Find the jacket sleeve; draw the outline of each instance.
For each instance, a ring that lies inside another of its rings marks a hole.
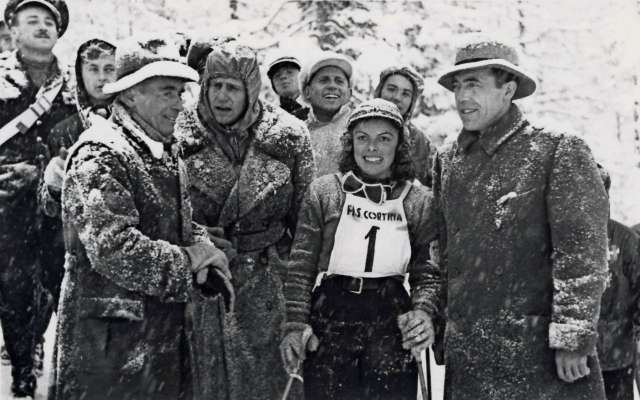
[[[442,283],[442,279],[438,265],[429,259],[429,244],[436,239],[438,234],[438,218],[434,200],[431,194],[425,190],[420,190],[420,195],[413,199],[413,204],[406,208],[412,213],[411,220],[415,221],[409,229],[412,253],[411,260],[408,268],[413,308],[424,310],[430,315],[436,315],[438,311],[438,295]]]
[[[133,184],[129,179],[127,170],[118,157],[101,146],[85,145],[78,149],[68,169],[63,191],[63,220],[66,226],[71,226],[77,233],[93,269],[115,284],[128,290],[141,292],[147,295],[157,297],[166,302],[185,302],[191,289],[192,276],[190,272],[188,256],[178,246],[162,240],[154,240],[144,234],[138,229],[139,217],[132,191]]]
[[[604,290],[607,268],[607,238],[608,204],[606,193],[589,148],[580,138],[566,136],[560,139],[555,151],[548,181],[546,199],[552,246],[552,276],[554,288],[551,321],[549,328],[549,344],[551,348],[588,354],[594,351],[597,339],[597,322],[600,310],[601,297]]]
[[[318,273],[318,262],[323,243],[323,225],[321,201],[312,184],[308,189],[302,203],[295,236],[287,267],[287,279],[284,286],[287,319],[286,330],[292,329],[303,323],[307,323],[310,312],[311,293]]]
[[[308,187],[314,177],[315,167],[310,138],[308,129],[301,123],[299,129],[303,131],[300,136],[299,145],[296,152],[292,174],[292,181],[294,188],[294,198],[287,216],[287,221],[292,234],[295,234],[295,230],[297,225],[297,218],[300,210],[300,206],[302,202]]]

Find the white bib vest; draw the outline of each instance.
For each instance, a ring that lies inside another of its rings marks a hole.
[[[347,193],[341,216],[336,232],[327,273],[328,275],[337,274],[356,277],[375,278],[405,274],[411,257],[411,249],[407,221],[403,205],[403,201],[411,187],[411,183],[406,182],[400,197],[393,200],[388,200],[379,205],[365,198]]]

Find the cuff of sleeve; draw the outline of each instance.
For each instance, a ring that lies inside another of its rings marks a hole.
[[[553,349],[559,349],[578,353],[584,355],[592,354],[595,350],[597,339],[597,334],[594,330],[575,324],[564,324],[552,322],[549,327],[549,346]]]
[[[284,333],[285,335],[291,332],[300,332],[304,331],[305,328],[309,326],[308,324],[300,322],[287,322],[286,324],[285,322]]]

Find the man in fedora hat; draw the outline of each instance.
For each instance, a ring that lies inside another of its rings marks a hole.
[[[175,120],[183,107],[181,96],[186,82],[198,80],[197,71],[179,62],[178,48],[161,38],[144,39],[132,38],[118,45],[116,52],[116,81],[105,85],[102,92],[116,95],[109,121],[93,114],[91,126],[70,150],[65,167],[66,173],[62,191],[62,215],[66,247],[65,282],[61,297],[54,379],[49,395],[57,399],[122,399],[126,398],[191,399],[191,370],[185,325],[186,304],[195,296],[192,274],[197,274],[197,283],[205,283],[207,275],[216,276],[226,290],[226,298],[233,298],[226,255],[209,241],[206,230],[193,223],[185,169],[173,136]]]
[[[299,76],[302,66],[299,60],[295,56],[281,54],[277,54],[268,64],[267,75],[271,82],[272,88],[279,98],[281,108],[303,121],[307,119],[309,112],[309,108],[304,106],[295,100],[301,95]]]
[[[351,104],[353,67],[352,61],[343,55],[328,51],[323,51],[307,64],[300,77],[304,100],[311,105],[311,111],[306,121],[310,133],[316,166],[316,175],[320,176],[338,171],[339,157],[342,147],[341,138],[347,127],[347,120],[352,110]]]
[[[49,156],[45,145],[53,125],[75,112],[68,69],[62,66],[52,52],[58,38],[64,34],[68,25],[68,9],[63,0],[9,0],[4,11],[4,19],[15,41],[16,50],[0,54],[0,272],[0,317],[6,349],[12,365],[12,392],[17,397],[33,396],[36,382],[33,370],[35,347],[46,327],[40,329],[40,315],[46,311],[50,297],[42,287],[41,278],[43,270],[59,268],[63,261],[63,247],[55,242],[55,220],[45,216],[38,211],[36,195],[44,162]]]
[[[606,194],[590,150],[580,138],[532,126],[513,101],[533,94],[536,88],[535,80],[519,64],[516,50],[502,43],[478,40],[458,49],[455,64],[440,77],[439,83],[453,93],[463,128],[455,142],[448,145],[437,155],[434,168],[434,194],[441,207],[444,224],[441,234],[442,279],[434,298],[440,294],[446,314],[445,346],[446,374],[446,397],[458,399],[490,400],[513,399],[604,399],[603,384],[596,352],[598,314],[606,276],[608,203]]]

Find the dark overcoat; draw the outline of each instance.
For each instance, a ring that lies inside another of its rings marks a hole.
[[[508,113],[484,134],[463,131],[455,142],[444,148],[437,156],[434,169],[434,192],[442,210],[444,222],[441,245],[442,263],[445,284],[442,289],[445,302],[447,322],[445,332],[446,398],[453,400],[469,399],[480,400],[534,399],[539,400],[575,399],[590,400],[604,399],[603,386],[595,350],[597,335],[596,327],[606,272],[608,201],[590,150],[581,139],[531,127],[514,104]],[[554,356],[556,349],[575,351],[587,356],[591,374],[571,384],[565,383],[557,377]]]
[[[303,123],[284,111],[265,103],[257,121],[250,128],[252,137],[243,160],[239,163],[229,159],[213,135],[203,124],[195,110],[185,110],[177,120],[176,133],[183,146],[190,182],[190,191],[194,209],[194,221],[204,225],[223,227],[229,240],[233,243],[239,255],[231,262],[233,282],[237,298],[236,314],[239,328],[247,338],[254,361],[252,370],[246,374],[244,383],[251,388],[251,398],[268,399],[279,397],[284,389],[286,376],[279,352],[285,313],[282,280],[286,271],[286,263],[299,207],[305,191],[313,176],[313,159],[308,131]]]
[[[190,397],[189,361],[185,329],[185,306],[193,290],[189,258],[181,248],[200,240],[209,243],[205,229],[192,224],[185,167],[176,151],[165,151],[162,156],[154,155],[144,138],[144,133],[120,104],[115,104],[111,121],[95,122],[70,151],[62,197],[62,214],[67,252],[57,334],[58,338],[50,399],[181,399]]]

